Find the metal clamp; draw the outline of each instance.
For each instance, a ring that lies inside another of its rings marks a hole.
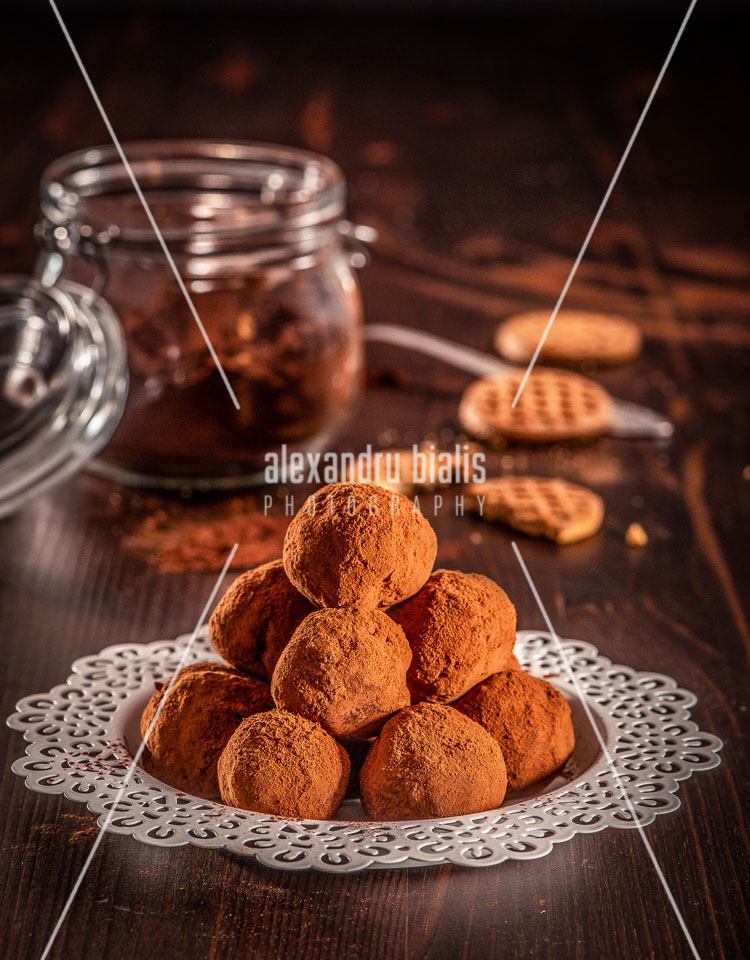
[[[377,230],[369,226],[354,223],[347,220],[342,220],[337,225],[337,231],[342,238],[344,247],[348,254],[350,265],[357,270],[366,266],[371,260],[370,246],[379,240]]]
[[[105,247],[111,246],[120,236],[119,226],[111,225],[106,230],[96,231],[89,224],[83,224],[78,227],[71,225],[56,225],[44,217],[35,226],[35,236],[38,242],[47,255],[41,270],[41,283],[47,287],[54,286],[61,275],[64,267],[65,256],[76,251],[95,268],[95,276],[93,282],[88,285],[94,297],[101,295],[106,287],[109,279],[109,272],[104,253]]]

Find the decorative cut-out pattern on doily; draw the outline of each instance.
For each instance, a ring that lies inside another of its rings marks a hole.
[[[109,829],[161,847],[192,844],[254,857],[268,867],[289,870],[313,869],[342,873],[364,869],[451,863],[472,866],[494,865],[508,859],[532,859],[548,855],[554,844],[571,839],[575,834],[635,826],[617,780],[613,777],[572,689],[562,679],[565,673],[554,639],[545,632],[520,631],[515,650],[524,668],[557,684],[572,701],[578,745],[563,774],[544,788],[545,793],[515,801],[510,797],[501,809],[456,818],[389,824],[347,820],[314,822],[289,821],[231,808],[187,795],[160,782],[138,767],[119,803]],[[132,758],[127,746],[126,715],[132,714],[134,697],[144,705],[156,682],[173,672],[189,639],[187,634],[173,641],[113,646],[75,662],[67,683],[21,700],[7,723],[28,741],[26,755],[12,765],[30,789],[83,802],[104,822]],[[717,767],[722,741],[700,730],[689,716],[697,698],[668,677],[613,664],[589,643],[565,639],[564,650],[592,710],[642,825],[679,808],[678,785],[697,771]],[[187,662],[216,658],[204,630],[195,641]]]

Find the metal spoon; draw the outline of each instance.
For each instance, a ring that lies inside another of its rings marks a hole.
[[[518,369],[489,354],[416,329],[387,324],[365,325],[365,340],[392,344],[437,358],[457,368],[479,377],[512,373]],[[612,397],[612,414],[608,434],[614,437],[627,438],[668,439],[672,437],[674,430],[672,423],[665,417],[646,407]]]

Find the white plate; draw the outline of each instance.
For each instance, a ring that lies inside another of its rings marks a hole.
[[[346,873],[368,868],[391,868],[451,863],[467,866],[490,866],[508,859],[533,859],[547,855],[555,844],[582,833],[635,826],[618,781],[612,774],[573,687],[559,677],[564,672],[555,642],[547,632],[520,631],[515,652],[525,669],[554,683],[572,705],[577,747],[561,773],[522,795],[509,795],[501,808],[483,813],[444,819],[382,823],[369,821],[358,800],[344,801],[336,821],[294,821],[236,809],[177,791],[137,767],[108,829],[159,846],[193,845],[227,850],[279,869]],[[67,682],[46,693],[23,698],[7,722],[27,739],[26,755],[12,765],[35,792],[59,794],[85,804],[104,823],[140,739],[138,719],[158,680],[164,680],[176,668],[190,635],[172,641],[112,646],[75,662]],[[678,784],[696,771],[717,767],[722,741],[699,730],[688,715],[697,698],[670,678],[613,664],[588,643],[565,639],[562,644],[642,825],[679,807]],[[204,631],[197,638],[187,662],[217,658]]]

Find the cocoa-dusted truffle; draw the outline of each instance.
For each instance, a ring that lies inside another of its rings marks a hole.
[[[557,770],[567,759],[573,751],[575,740],[570,708],[562,694],[546,681],[517,670],[505,670],[486,679],[455,704],[455,708],[482,725],[500,745],[506,762],[509,787],[519,791]]]
[[[334,815],[345,793],[350,771],[350,763],[346,751],[318,724],[283,710],[273,710],[251,717],[239,725],[219,758],[218,770],[221,799],[232,806],[285,817],[314,820],[329,819]]]
[[[452,702],[491,673],[505,667],[514,647],[516,619],[515,608],[503,590],[491,580],[479,574],[447,570],[439,570],[432,574],[420,591],[414,597],[388,611],[390,616],[402,626],[412,649],[413,657],[407,680],[413,701]]]
[[[272,696],[277,706],[318,722],[332,735],[341,739],[365,739],[377,733],[387,718],[411,702],[405,675],[411,659],[411,650],[402,629],[383,612],[358,606],[337,609],[323,609],[310,614],[299,626],[278,660],[271,684]]]
[[[210,620],[210,637],[212,645],[223,658],[236,667],[263,679],[270,679],[277,660],[298,625],[314,609],[290,582],[279,559],[249,571],[237,578],[219,603]]]
[[[523,670],[522,666],[515,653],[512,653],[509,658],[504,667],[505,670],[511,670],[509,669],[519,670]]]
[[[253,677],[247,676],[224,664],[212,662],[201,662],[184,667],[176,677],[147,741],[144,764],[154,775],[172,786],[207,797],[217,797],[219,792],[216,764],[219,756],[233,732],[244,718],[270,707],[272,702],[268,685]],[[143,739],[162,702],[169,680],[158,686],[142,714],[140,728]]]
[[[503,755],[496,741],[480,726],[447,705],[421,703],[401,711],[387,722],[367,757],[360,773],[360,794],[365,809],[372,818],[378,820],[396,820],[456,816],[497,808],[503,801],[507,782]]]
[[[283,556],[288,577],[301,593],[318,607],[339,607],[357,604],[373,608],[386,607],[399,602],[417,592],[427,578],[434,562],[437,548],[436,536],[430,525],[407,498],[371,484],[339,483],[321,488],[308,499],[292,521],[286,533]]]

